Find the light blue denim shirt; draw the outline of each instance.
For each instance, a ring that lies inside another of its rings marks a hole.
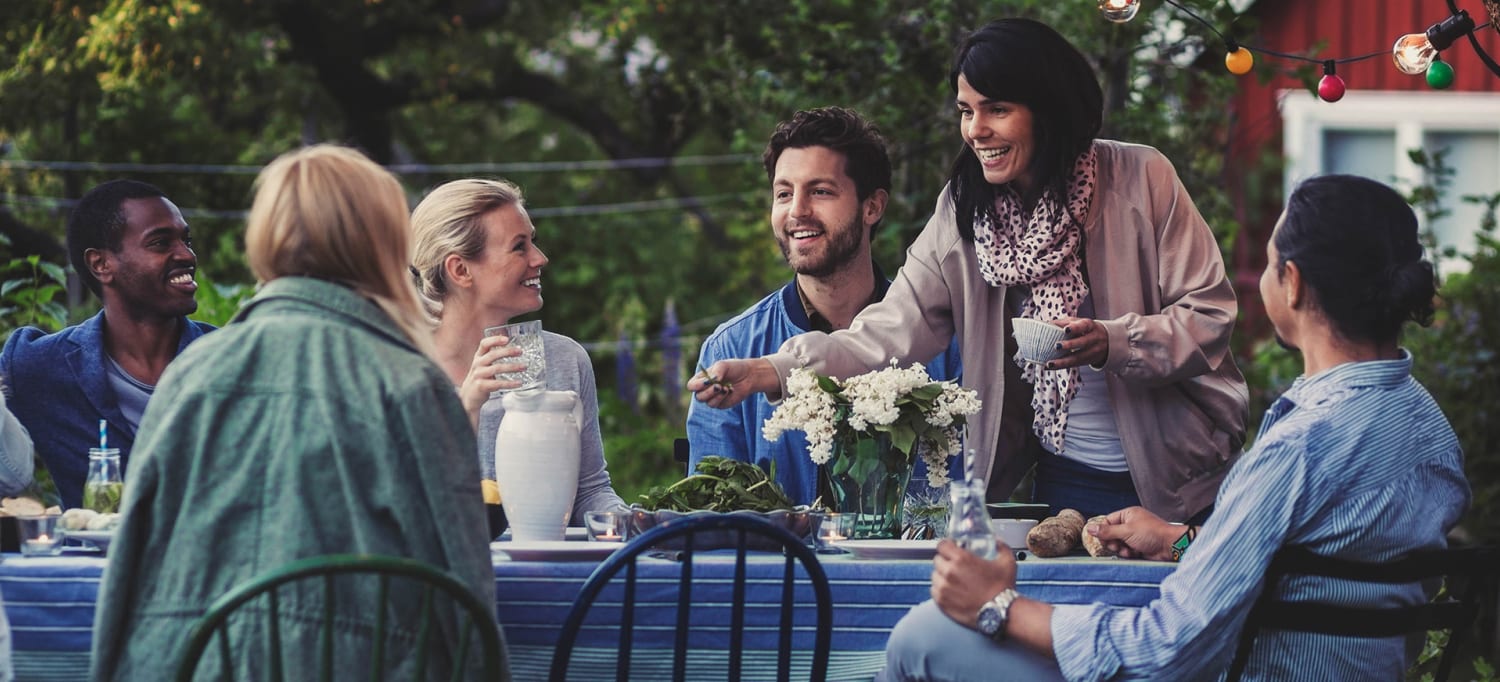
[[[1214,513],[1184,557],[1179,568],[1161,584],[1161,597],[1142,609],[1093,605],[1056,605],[1052,621],[1054,653],[1068,680],[1127,679],[1212,679],[1223,674],[1272,556],[1283,546],[1302,545],[1321,555],[1368,562],[1389,560],[1414,551],[1446,547],[1446,533],[1455,525],[1470,501],[1459,442],[1435,401],[1411,375],[1411,356],[1404,352],[1399,360],[1347,363],[1299,380],[1269,408],[1254,447],[1235,464],[1221,486]],[[1244,678],[1266,680],[1305,679],[1334,680],[1401,679],[1408,664],[1403,638],[1363,639],[1267,630],[1259,636]],[[1284,581],[1279,593],[1285,598],[1367,606],[1421,603],[1427,598],[1419,586],[1366,586],[1305,576]]]

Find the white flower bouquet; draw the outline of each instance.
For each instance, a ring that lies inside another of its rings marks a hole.
[[[808,369],[797,369],[789,376],[787,395],[763,426],[763,437],[774,442],[787,430],[802,430],[807,436],[810,458],[819,465],[828,463],[834,456],[835,445],[886,436],[909,464],[915,449],[928,465],[928,485],[939,488],[948,482],[948,458],[959,451],[962,430],[967,418],[981,409],[977,393],[950,382],[933,381],[920,363],[901,369],[893,358],[890,366],[842,381],[819,375]]]

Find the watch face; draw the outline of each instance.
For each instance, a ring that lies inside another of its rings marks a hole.
[[[999,611],[993,603],[987,603],[980,611],[978,615],[978,628],[981,633],[987,636],[993,636],[999,628],[1001,624],[1001,619]]]

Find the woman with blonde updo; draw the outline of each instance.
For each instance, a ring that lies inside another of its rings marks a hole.
[[[536,231],[525,209],[520,188],[505,180],[463,179],[442,184],[425,197],[411,215],[415,244],[412,266],[427,313],[435,320],[434,338],[438,361],[457,390],[478,432],[478,460],[486,478],[494,478],[496,435],[505,412],[500,401],[488,399],[492,392],[519,385],[496,375],[522,368],[513,360],[520,350],[506,346],[504,336],[484,337],[484,330],[542,308],[542,269],[550,262],[537,245]],[[580,525],[583,512],[625,508],[625,504],[612,488],[606,467],[598,419],[597,386],[587,352],[572,338],[544,331],[545,381],[550,390],[575,390],[583,402],[585,415],[581,429],[579,481],[571,520]]]
[[[319,145],[283,155],[261,171],[246,233],[246,258],[261,287],[226,327],[190,346],[168,367],[143,418],[124,492],[123,521],[112,544],[95,623],[92,680],[171,680],[193,622],[230,588],[291,561],[319,555],[351,553],[407,557],[446,569],[486,604],[494,601],[494,587],[472,430],[460,402],[432,356],[433,346],[417,294],[407,273],[411,235],[404,190],[391,174],[352,149]],[[415,623],[391,622],[386,642],[374,642],[376,585],[349,584],[335,599],[336,650],[362,652],[382,647],[387,655],[372,664],[397,677],[414,677]],[[232,658],[224,662],[212,648],[199,665],[200,673],[228,664],[237,679],[263,678],[266,616],[253,610],[229,621]],[[428,675],[476,679],[482,674],[477,652],[471,652],[460,671],[448,670],[465,621],[453,610],[442,610],[434,621]],[[313,642],[325,607],[318,591],[282,590],[278,626],[285,641]],[[370,655],[340,657],[341,678],[369,677]],[[420,593],[392,589],[395,612],[415,612]]]

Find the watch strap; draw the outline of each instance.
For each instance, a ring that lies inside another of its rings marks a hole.
[[[1008,624],[1010,607],[1019,596],[1018,592],[1013,588],[1007,588],[993,598],[990,602],[998,613],[999,617],[999,624],[995,632],[990,635],[991,639],[997,642],[1006,640],[1006,628]]]
[[[1189,525],[1183,533],[1170,547],[1171,557],[1171,561],[1176,562],[1180,561],[1186,551],[1196,537],[1197,531],[1197,527]]]

